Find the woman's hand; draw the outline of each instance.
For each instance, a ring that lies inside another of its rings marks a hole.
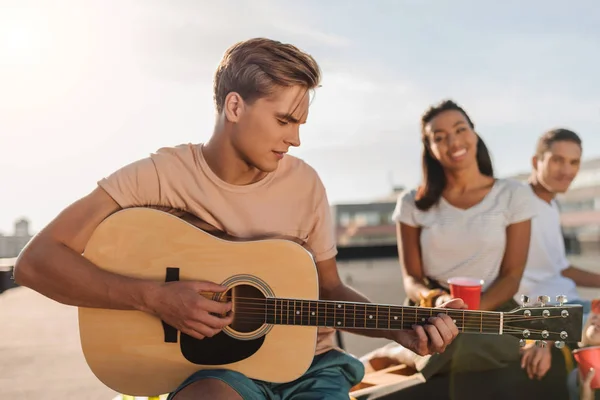
[[[444,304],[452,300],[453,298],[449,293],[445,292],[444,293],[437,297],[434,303],[434,307],[440,307]]]

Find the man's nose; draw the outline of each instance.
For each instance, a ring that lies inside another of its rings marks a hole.
[[[295,126],[290,130],[292,131],[288,137],[286,139],[286,143],[287,143],[291,146],[295,147],[299,147],[301,143],[300,138],[299,130],[299,126]]]

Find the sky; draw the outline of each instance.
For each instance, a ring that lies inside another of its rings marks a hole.
[[[559,126],[577,131],[584,140],[584,158],[600,157],[600,136],[597,131],[600,120],[600,6],[596,0],[565,1],[547,0],[488,2],[469,0],[375,0],[350,2],[346,0],[257,0],[247,1],[153,0],[54,1],[0,0],[0,232],[11,234],[15,219],[28,217],[35,233],[69,204],[93,189],[98,180],[132,161],[149,155],[160,147],[207,140],[213,129],[212,76],[225,49],[237,41],[260,36],[291,43],[313,55],[323,70],[323,81],[311,106],[308,123],[301,128],[302,147],[290,151],[315,167],[325,184],[331,203],[366,201],[388,195],[393,185],[416,186],[420,179],[420,116],[429,105],[450,97],[465,108],[491,152],[497,174],[501,177],[528,170],[537,137],[544,131]]]

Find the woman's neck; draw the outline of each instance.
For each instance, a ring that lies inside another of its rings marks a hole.
[[[478,188],[485,184],[486,185],[494,181],[494,178],[482,174],[476,165],[475,168],[471,168],[455,171],[446,171],[446,191],[459,192],[467,192],[474,188]]]

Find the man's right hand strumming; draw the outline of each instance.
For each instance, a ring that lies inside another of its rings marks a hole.
[[[144,295],[145,308],[141,310],[155,315],[163,321],[182,332],[197,339],[214,336],[233,321],[232,306],[231,302],[220,302],[205,297],[200,293],[216,293],[225,292],[227,288],[211,282],[194,282],[177,281],[162,284]]]

